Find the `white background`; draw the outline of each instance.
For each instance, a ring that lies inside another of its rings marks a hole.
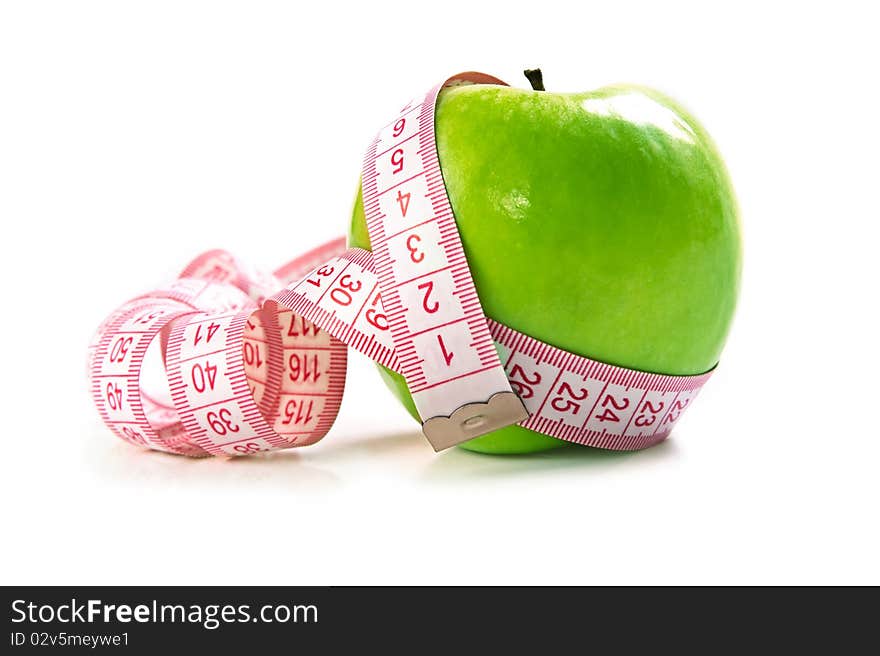
[[[2,583],[287,583],[880,583],[878,520],[880,441],[877,374],[878,96],[876,22],[862,3],[761,3],[545,2],[480,2],[342,3],[5,2],[0,10],[0,212],[4,312],[2,326]],[[525,86],[520,70],[538,64],[550,90],[583,90],[622,81],[650,84],[682,100],[712,132],[729,166],[741,203],[746,246],[744,283],[738,315],[719,372],[668,443],[640,454],[618,455],[581,449],[526,457],[486,457],[457,450],[435,455],[363,357],[351,357],[349,388],[336,427],[318,446],[251,459],[195,461],[137,450],[117,440],[101,425],[88,399],[83,371],[85,345],[94,326],[119,302],[162,281],[204,248],[224,246],[268,268],[346,229],[363,148],[393,107],[451,73],[476,68]]]

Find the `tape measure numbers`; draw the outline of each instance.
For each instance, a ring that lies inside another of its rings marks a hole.
[[[434,108],[444,84],[503,83],[489,76],[470,72],[449,79],[403,109],[377,134],[366,154],[362,178],[364,205],[373,252],[345,247],[341,238],[302,255],[269,275],[254,270],[225,251],[210,251],[196,258],[173,285],[136,298],[116,310],[100,327],[88,351],[91,392],[103,421],[122,439],[145,447],[186,455],[241,455],[314,443],[328,432],[338,413],[345,384],[347,349],[351,347],[405,377],[429,439],[436,451],[514,423],[563,440],[611,449],[640,449],[664,440],[709,376],[663,376],[607,365],[556,348],[485,317],[467,264],[441,174],[434,139]],[[149,352],[160,358],[168,379],[169,400],[147,392],[142,379]]]

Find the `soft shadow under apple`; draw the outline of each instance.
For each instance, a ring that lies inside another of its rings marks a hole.
[[[437,455],[424,469],[422,479],[428,482],[443,483],[486,478],[506,478],[578,470],[593,473],[606,472],[612,469],[626,467],[650,466],[659,461],[677,457],[678,450],[673,440],[666,440],[660,444],[643,451],[626,452],[612,451],[574,445],[540,453],[501,456],[476,453],[460,449],[453,449]]]

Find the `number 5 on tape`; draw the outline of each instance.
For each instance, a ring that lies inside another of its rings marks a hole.
[[[401,369],[423,422],[423,431],[435,450],[444,449],[489,432],[528,419],[528,411],[512,389],[499,358],[471,276],[442,177],[435,142],[435,104],[443,86],[476,83],[505,84],[492,76],[464,72],[431,89],[422,100],[409,103],[377,134],[364,159],[362,179],[364,206],[382,299]]]

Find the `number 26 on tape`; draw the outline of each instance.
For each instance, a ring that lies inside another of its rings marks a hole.
[[[524,400],[534,396],[534,391],[533,386],[541,384],[542,377],[539,372],[535,372],[530,378],[519,364],[514,364],[511,369],[509,379],[512,387],[519,397]]]

